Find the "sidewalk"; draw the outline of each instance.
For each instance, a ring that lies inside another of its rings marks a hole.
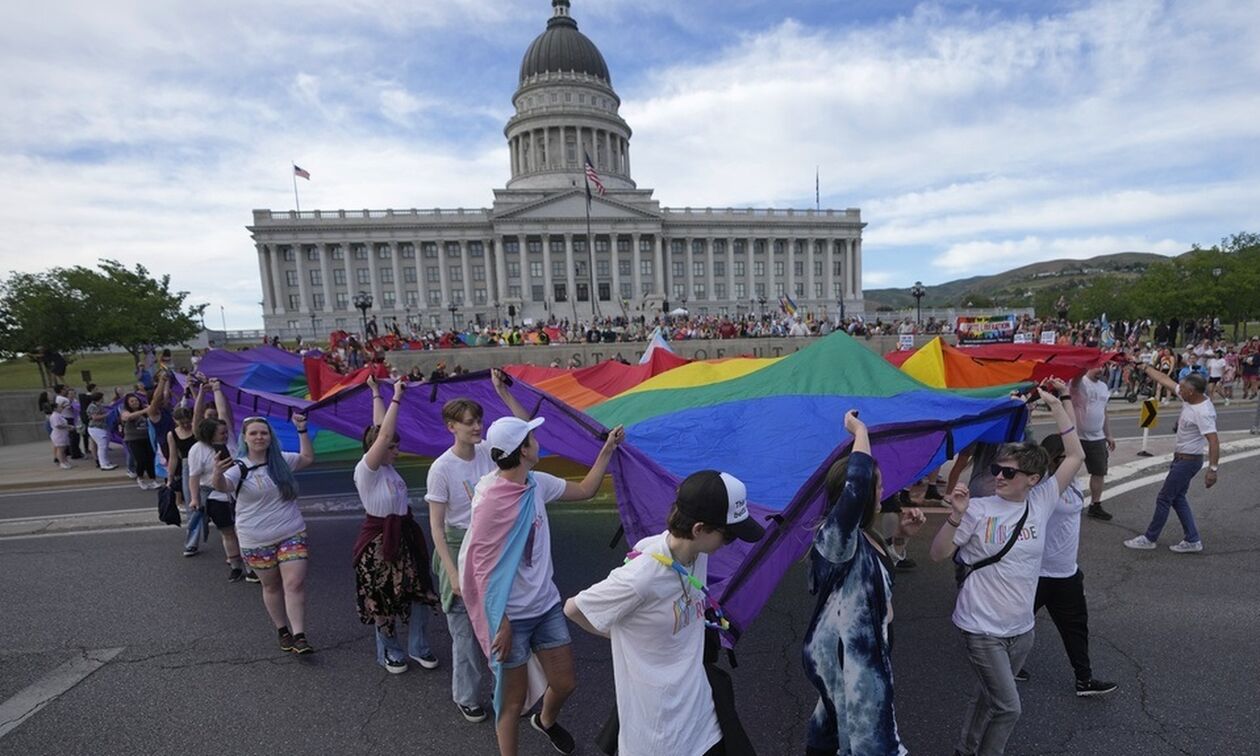
[[[77,460],[70,460],[73,469],[63,471],[54,463],[51,445],[46,441],[0,446],[0,491],[15,491],[65,487],[80,488],[126,484],[135,485],[134,481],[128,478],[124,451],[119,445],[111,445],[109,456],[110,462],[119,466],[115,470],[103,471],[97,468],[91,455]]]

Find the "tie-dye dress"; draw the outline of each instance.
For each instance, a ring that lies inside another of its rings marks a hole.
[[[870,495],[874,465],[871,456],[856,451],[850,458],[846,481],[840,497],[830,508],[811,549],[810,589],[819,599],[804,638],[803,659],[806,676],[821,694],[808,726],[807,741],[808,753],[866,756],[894,756],[907,753],[900,740],[895,720],[891,655],[892,573],[860,528],[866,497]]]

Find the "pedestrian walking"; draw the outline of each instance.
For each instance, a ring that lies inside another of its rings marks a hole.
[[[1078,435],[1085,453],[1085,467],[1090,477],[1089,482],[1090,502],[1088,510],[1088,517],[1105,521],[1112,520],[1112,514],[1105,511],[1102,505],[1104,480],[1108,469],[1109,453],[1115,450],[1116,442],[1110,430],[1107,413],[1110,391],[1102,379],[1103,368],[1099,366],[1090,369],[1071,383],[1071,394]]]
[[[408,656],[425,669],[436,669],[438,661],[431,651],[427,637],[429,607],[438,604],[429,569],[429,554],[424,534],[413,518],[406,483],[394,468],[399,452],[398,420],[405,387],[401,381],[394,385],[392,398],[386,411],[375,378],[369,378],[373,399],[373,424],[365,429],[363,437],[364,455],[354,470],[354,483],[366,515],[354,548],[356,600],[360,622],[374,626],[377,663],[394,675],[408,670]],[[405,652],[396,638],[400,623],[408,623],[408,646]]]
[[[160,485],[157,480],[154,449],[150,440],[149,427],[149,414],[143,398],[137,393],[131,393],[125,397],[120,417],[123,427],[123,438],[128,451],[135,463],[137,486],[143,490],[156,489]]]
[[[212,523],[219,532],[226,561],[229,567],[228,582],[238,582],[243,579],[256,584],[260,580],[253,571],[245,569],[235,528],[234,500],[232,494],[216,490],[212,485],[216,465],[219,460],[232,460],[227,444],[230,435],[228,423],[221,419],[203,419],[196,429],[197,441],[188,452],[185,469],[185,486],[190,514],[183,552],[185,557],[195,556],[206,535],[207,523]]]
[[[73,468],[69,462],[70,426],[64,411],[70,407],[70,400],[62,395],[56,395],[52,409],[48,417],[50,442],[54,450],[54,459],[58,466],[65,471]]]
[[[1176,512],[1184,531],[1184,539],[1168,548],[1176,553],[1194,553],[1203,551],[1200,535],[1186,494],[1192,481],[1202,467],[1206,452],[1209,464],[1205,477],[1205,489],[1214,486],[1218,479],[1220,445],[1217,432],[1215,407],[1205,393],[1209,384],[1200,373],[1187,373],[1178,383],[1155,371],[1147,369],[1148,375],[1172,391],[1176,391],[1184,402],[1178,419],[1173,459],[1164,483],[1156,497],[1155,511],[1146,532],[1123,542],[1127,548],[1142,550],[1154,549],[1168,518],[1170,508]]]
[[[305,522],[297,505],[298,487],[293,473],[315,461],[304,414],[293,414],[292,419],[299,435],[300,453],[283,453],[269,422],[263,417],[246,418],[242,424],[239,460],[221,459],[216,462],[212,485],[217,491],[236,495],[235,528],[245,563],[261,580],[264,605],[276,629],[281,650],[306,655],[314,651],[305,634],[305,581],[309,557]]]
[[[99,391],[94,391],[90,396],[90,400],[86,411],[88,432],[97,461],[97,466],[103,471],[108,471],[116,469],[117,465],[112,464],[109,459],[108,453],[110,442],[110,435],[107,422],[110,412],[108,405],[104,403],[104,394]]]

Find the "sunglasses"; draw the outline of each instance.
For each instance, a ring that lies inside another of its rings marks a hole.
[[[1026,475],[1032,474],[1017,468],[995,464],[990,465],[989,471],[995,478],[999,476],[1007,480],[1013,479],[1017,473],[1022,473]]]

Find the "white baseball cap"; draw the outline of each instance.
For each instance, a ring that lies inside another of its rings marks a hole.
[[[540,417],[529,421],[525,421],[513,416],[501,418],[493,422],[486,433],[486,439],[490,446],[491,451],[498,450],[506,454],[510,454],[520,447],[529,433],[544,423],[545,418]]]

